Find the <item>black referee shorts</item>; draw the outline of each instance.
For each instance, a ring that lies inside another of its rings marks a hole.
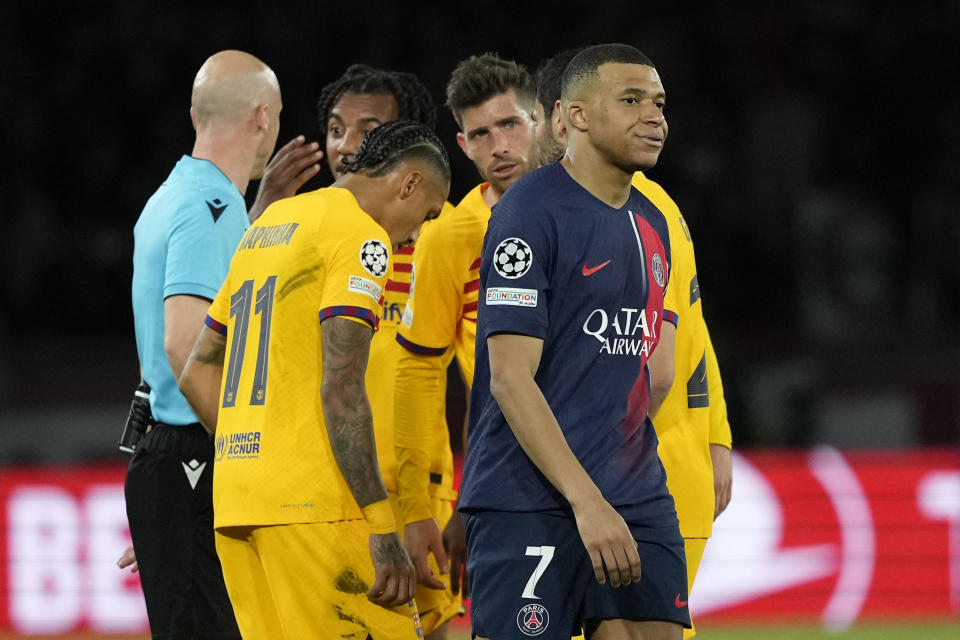
[[[146,603],[152,637],[158,640],[237,639],[241,637],[227,593],[214,541],[212,491],[214,446],[211,438],[201,425],[173,426],[159,423],[141,438],[127,472],[125,486],[127,515]]]

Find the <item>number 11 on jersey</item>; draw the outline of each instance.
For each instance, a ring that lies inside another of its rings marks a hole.
[[[250,405],[263,405],[266,398],[266,384],[270,331],[277,276],[272,274],[254,296],[254,280],[246,280],[231,297],[230,317],[233,321],[230,351],[225,378],[222,408],[235,407],[237,393],[246,349],[251,310],[260,317],[260,327],[256,358],[256,366],[250,400]]]

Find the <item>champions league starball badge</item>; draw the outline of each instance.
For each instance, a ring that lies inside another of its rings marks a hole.
[[[532,251],[527,243],[523,240],[515,237],[511,237],[504,240],[498,245],[494,253],[494,268],[503,278],[516,279],[527,273],[533,261]]]
[[[651,267],[652,273],[656,282],[660,287],[664,287],[665,278],[664,265],[659,253],[654,253],[651,260]]]
[[[362,245],[360,253],[360,261],[365,270],[375,277],[381,277],[385,275],[387,271],[388,261],[388,255],[386,247],[380,240],[372,239],[367,241]]]
[[[517,616],[517,624],[522,633],[529,636],[537,636],[544,632],[547,628],[549,623],[549,615],[546,608],[538,604],[530,604],[521,608]]]

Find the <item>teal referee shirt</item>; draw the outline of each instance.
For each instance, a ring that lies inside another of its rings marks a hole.
[[[196,159],[186,155],[181,158],[165,181],[147,202],[134,228],[132,299],[137,347],[143,378],[151,387],[150,399],[153,416],[159,422],[175,425],[186,425],[198,421],[178,387],[164,350],[164,299],[170,296],[187,294],[213,300],[226,276],[232,256],[249,224],[245,202],[237,187],[211,161]]]

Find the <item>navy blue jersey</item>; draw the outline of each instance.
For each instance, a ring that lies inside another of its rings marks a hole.
[[[657,454],[657,438],[647,414],[650,390],[646,362],[659,337],[670,257],[667,224],[659,210],[634,188],[625,206],[618,209],[606,205],[572,179],[560,163],[555,163],[522,177],[504,196],[493,210],[481,258],[475,381],[472,391],[468,449],[459,503],[464,510],[487,509],[519,512],[570,509],[569,504],[524,453],[490,392],[487,337],[500,333],[529,335],[544,340],[541,361],[535,379],[559,423],[567,443],[608,502],[629,521],[660,527],[677,522],[673,500],[666,488],[664,470]]]

